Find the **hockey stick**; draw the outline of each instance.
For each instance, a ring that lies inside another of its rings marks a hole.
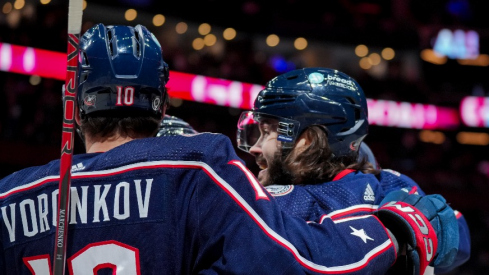
[[[82,23],[83,5],[83,0],[69,0],[68,19],[68,38],[67,61],[67,70],[63,100],[62,147],[60,161],[60,178],[59,185],[57,223],[55,239],[55,248],[53,262],[53,270],[52,275],[63,275],[65,270],[65,265],[68,227],[69,221],[69,205],[71,178],[71,172],[73,148],[75,120],[74,116],[76,92],[78,79],[77,74],[79,41]]]

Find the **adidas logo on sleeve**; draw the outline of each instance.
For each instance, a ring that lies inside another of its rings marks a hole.
[[[72,165],[72,166],[71,172],[73,173],[74,172],[81,171],[85,169],[85,165],[84,167],[83,163],[79,163],[75,165]]]
[[[367,183],[366,190],[365,188],[364,195],[364,200],[367,201],[375,201],[375,194],[371,186]]]

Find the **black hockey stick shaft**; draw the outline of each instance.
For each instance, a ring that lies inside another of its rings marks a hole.
[[[55,241],[55,248],[53,262],[53,270],[52,275],[63,275],[65,271],[67,242],[69,218],[69,209],[72,159],[74,146],[75,106],[76,91],[78,84],[78,79],[77,75],[79,42],[82,20],[83,4],[83,0],[69,0],[68,19],[68,36],[67,59],[67,70],[63,100],[63,115],[62,138],[60,165],[60,179],[59,184],[57,222]]]

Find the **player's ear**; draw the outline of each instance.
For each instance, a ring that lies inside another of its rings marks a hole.
[[[301,134],[297,140],[296,142],[295,149],[301,152],[308,148],[310,146],[311,142],[309,135],[305,134],[307,133],[305,132]]]

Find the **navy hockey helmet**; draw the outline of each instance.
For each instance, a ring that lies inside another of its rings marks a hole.
[[[129,116],[136,115],[149,115],[159,118],[163,116],[162,104],[166,104],[167,98],[166,84],[169,78],[169,71],[168,66],[163,60],[161,46],[154,35],[140,24],[135,27],[118,25],[109,25],[97,24],[84,33],[80,40],[79,65],[79,84],[77,92],[77,102],[82,118],[86,115],[95,116],[106,111],[110,111],[111,115]]]
[[[174,116],[167,115],[165,114],[160,124],[159,130],[156,136],[158,137],[163,136],[171,136],[189,134],[194,134],[198,133],[189,123],[178,117]]]
[[[344,156],[357,156],[358,149],[368,130],[368,112],[366,98],[360,85],[351,77],[339,71],[327,68],[304,68],[285,73],[270,80],[256,98],[252,111],[243,112],[238,123],[237,142],[239,148],[248,152],[257,140],[256,126],[263,117],[274,118],[278,120],[278,140],[282,142],[282,148],[292,148],[298,136],[307,128],[313,125],[321,125],[328,136],[328,141],[334,155],[339,157]]]

